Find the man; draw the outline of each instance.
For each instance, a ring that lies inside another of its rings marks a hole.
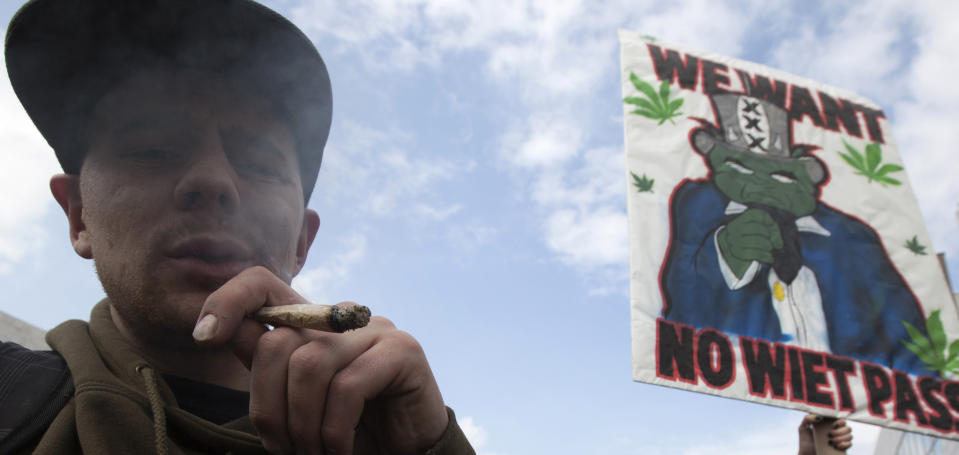
[[[791,120],[784,109],[768,101],[743,94],[713,94],[712,101],[719,125],[706,123],[690,133],[691,144],[703,157],[710,171],[706,181],[687,181],[678,187],[671,200],[671,241],[661,279],[665,297],[664,318],[701,327],[712,327],[726,332],[780,342],[872,362],[918,375],[931,373],[902,342],[910,339],[903,321],[921,329],[926,325],[919,303],[890,260],[873,228],[819,201],[820,188],[828,180],[826,166],[810,153],[812,147],[792,144]]]
[[[262,306],[308,303],[290,288],[290,281],[301,270],[321,220],[306,205],[317,177],[331,116],[330,84],[325,66],[309,40],[285,18],[250,0],[32,0],[22,7],[9,26],[5,49],[12,86],[33,121],[55,152],[65,172],[52,178],[49,187],[68,218],[70,239],[76,254],[93,261],[107,298],[92,309],[90,324],[71,320],[52,330],[46,338],[57,354],[34,353],[5,344],[0,352],[0,385],[8,385],[0,413],[0,451],[48,453],[409,453],[456,454],[473,452],[444,402],[417,340],[376,316],[367,327],[341,334],[281,327],[272,330],[246,317]]]

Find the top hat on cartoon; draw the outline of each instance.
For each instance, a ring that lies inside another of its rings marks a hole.
[[[757,157],[777,161],[798,161],[803,163],[812,181],[817,185],[826,179],[826,169],[819,160],[808,154],[811,147],[792,145],[791,123],[787,112],[782,108],[768,101],[743,94],[718,94],[711,96],[711,101],[718,116],[718,128],[704,128],[696,130],[692,136],[692,143],[695,149],[706,157],[715,147],[720,146]]]

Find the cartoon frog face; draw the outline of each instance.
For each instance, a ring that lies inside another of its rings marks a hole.
[[[815,210],[817,204],[818,186],[810,175],[809,163],[808,159],[775,158],[735,149],[718,142],[706,157],[711,171],[711,177],[717,188],[730,199],[744,205],[764,205],[784,210],[798,217],[809,215]]]

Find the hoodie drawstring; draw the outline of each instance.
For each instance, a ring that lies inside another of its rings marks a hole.
[[[156,373],[153,368],[145,364],[141,364],[136,367],[136,371],[143,377],[145,384],[147,395],[153,416],[156,450],[158,455],[167,455],[166,417],[162,401],[158,389]]]

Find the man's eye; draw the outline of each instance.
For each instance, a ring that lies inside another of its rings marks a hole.
[[[733,159],[728,158],[724,161],[727,166],[740,173],[749,175],[754,173],[754,171],[738,161]]]
[[[775,172],[770,174],[771,178],[779,182],[784,183],[794,183],[798,180],[792,173],[786,172]]]
[[[244,172],[263,178],[274,180],[282,180],[282,174],[274,166],[267,164],[263,164],[250,161],[245,161],[237,164],[237,169],[242,172]]]

